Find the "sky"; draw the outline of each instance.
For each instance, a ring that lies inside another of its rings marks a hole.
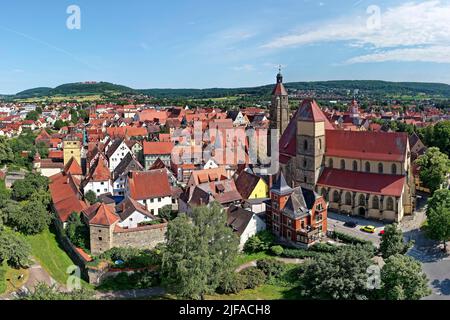
[[[30,88],[47,86],[54,87],[64,83],[87,81],[106,81],[138,89],[151,88],[198,88],[254,86],[274,83],[278,65],[282,66],[285,82],[328,80],[378,80],[435,82],[450,83],[450,0],[403,1],[395,0],[203,0],[130,0],[126,1],[86,0],[3,1],[0,7],[0,94],[11,94]]]

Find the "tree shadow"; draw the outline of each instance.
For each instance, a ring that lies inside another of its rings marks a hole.
[[[414,244],[412,248],[408,251],[408,255],[423,263],[427,263],[436,262],[441,260],[450,256],[449,253],[443,251],[441,243],[437,241],[427,238],[424,231],[419,229],[414,229],[404,233],[404,239],[407,241],[413,240]]]

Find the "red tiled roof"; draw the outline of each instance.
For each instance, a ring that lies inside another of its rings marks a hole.
[[[297,114],[297,119],[300,120],[304,121],[321,122],[325,122],[325,129],[333,129],[333,127],[329,121],[328,119],[320,108],[315,100],[309,99],[305,99],[300,106],[299,110]]]
[[[64,155],[63,157],[63,151],[57,150],[52,150],[50,151],[49,152],[48,157],[54,159],[63,159]]]
[[[288,94],[283,84],[284,83],[277,83],[272,92],[272,95],[288,95]]]
[[[69,173],[73,175],[81,175],[83,174],[82,169],[80,165],[73,156],[66,165],[64,169],[64,171],[67,175]]]
[[[384,161],[404,161],[406,154],[406,149],[408,141],[408,135],[405,133],[394,133],[380,132],[360,131],[326,130],[326,156],[332,156],[356,159],[362,159]]]
[[[54,207],[59,219],[63,222],[67,221],[72,212],[80,212],[88,207],[84,201],[80,200],[81,196],[78,188],[80,183],[78,179],[73,178],[70,174],[65,176],[62,172],[58,174],[50,177],[50,182],[49,189]]]
[[[91,175],[92,180],[95,181],[105,181],[110,179],[110,172],[108,168],[105,163],[104,157],[101,154],[98,160],[97,164],[92,174]]]
[[[391,175],[370,173],[350,171],[335,169],[325,168],[320,177],[316,185],[322,186],[333,187],[339,189],[382,195],[393,196],[397,197],[401,196],[406,179],[404,176],[396,175]]]
[[[171,154],[174,146],[172,142],[144,142],[143,145],[144,155],[156,155],[167,154]]]
[[[159,197],[164,197],[171,196],[172,192],[170,187],[168,174],[166,169],[159,169],[143,172],[132,172],[131,176],[128,180],[131,199],[132,198],[135,200],[141,200]]]
[[[90,218],[89,223],[93,225],[110,226],[112,225],[119,220],[119,217],[114,213],[110,207],[102,203],[97,209],[94,215]]]

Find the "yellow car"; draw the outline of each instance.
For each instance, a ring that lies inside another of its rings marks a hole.
[[[367,225],[369,226],[365,226],[360,229],[362,231],[369,233],[375,233],[375,229],[377,229],[373,226]]]

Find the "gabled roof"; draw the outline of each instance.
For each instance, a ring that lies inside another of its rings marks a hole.
[[[115,139],[112,143],[107,150],[106,155],[107,158],[109,159],[120,146],[122,144],[124,140],[122,139]]]
[[[104,156],[101,152],[100,155],[97,160],[95,167],[90,173],[86,180],[91,181],[106,181],[110,179],[110,172],[105,162]]]
[[[142,172],[131,172],[131,177],[128,178],[128,182],[130,194],[131,197],[136,200],[141,200],[154,198],[161,197],[167,197],[172,195],[172,191],[169,182],[169,177],[166,169],[157,169],[159,170],[154,170]]]
[[[173,147],[174,149],[174,144],[171,142],[144,142],[143,145],[143,150],[144,155],[170,155],[172,152]]]
[[[131,153],[127,153],[127,154],[118,165],[113,172],[113,179],[114,181],[118,179],[121,176],[128,173],[130,171],[141,171],[144,169],[140,163],[135,159]]]
[[[317,185],[352,191],[374,194],[381,195],[394,196],[398,197],[401,196],[406,179],[404,176],[398,175],[393,175],[359,172],[326,168],[325,168],[318,180]]]
[[[80,165],[73,156],[68,162],[64,168],[64,172],[67,174],[69,173],[72,175],[79,175],[79,176],[83,175],[82,169]]]
[[[256,175],[250,173],[246,171],[242,171],[236,180],[236,187],[238,191],[241,195],[243,199],[248,199],[248,198],[251,194],[259,182],[262,178]]]
[[[154,163],[150,168],[149,170],[163,169],[167,167],[166,166],[162,160],[158,157],[156,161]]]
[[[331,130],[326,130],[326,156],[331,156],[357,159],[387,161],[399,161],[403,162],[406,156],[408,137],[407,133],[393,133],[381,132],[359,131]]]
[[[104,204],[100,204],[94,212],[90,214],[89,223],[91,225],[110,226],[112,225],[119,220],[119,218],[112,210],[109,206]]]
[[[243,235],[242,234],[245,230],[252,219],[254,213],[252,212],[236,206],[232,205],[233,206],[230,206],[227,212],[227,225],[232,228],[235,233],[239,236]]]
[[[149,217],[152,221],[157,219],[157,217],[153,215],[147,210],[145,206],[139,203],[133,199],[129,197],[128,197],[118,205],[116,207],[116,213],[118,214],[122,221],[126,220],[130,215],[137,211],[145,216]]]

